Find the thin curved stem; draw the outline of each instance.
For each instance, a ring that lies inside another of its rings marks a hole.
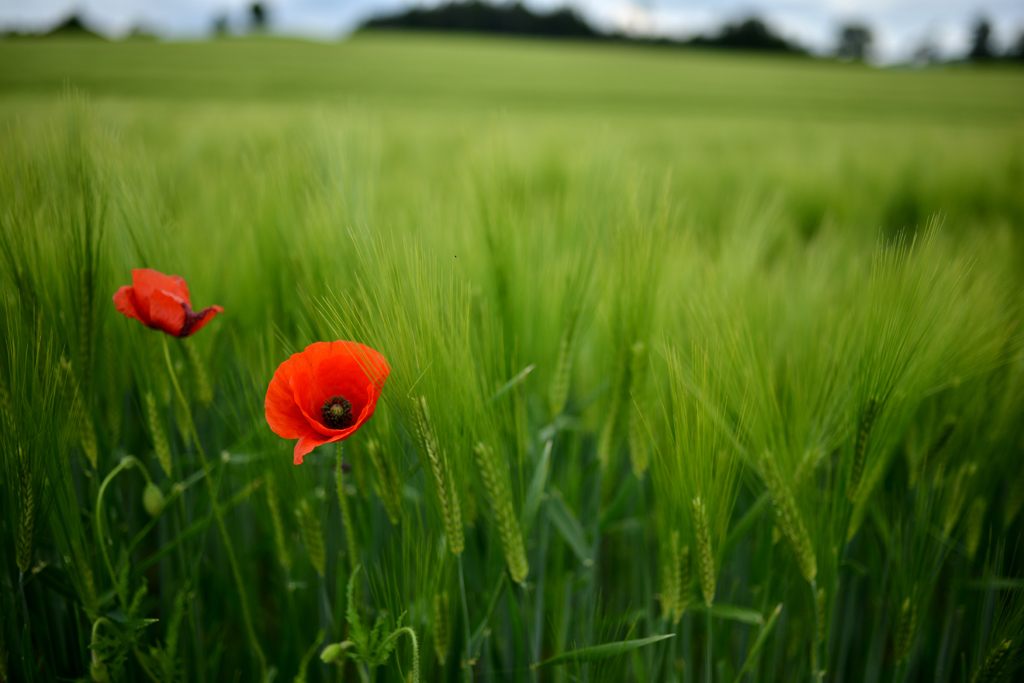
[[[706,645],[705,679],[706,683],[712,683],[712,660],[713,656],[712,637],[712,616],[711,605],[707,604],[707,622]]]
[[[394,640],[403,633],[408,634],[412,642],[413,655],[412,678],[413,683],[419,683],[420,678],[419,665],[419,657],[418,640],[414,630],[409,626],[405,626],[397,629],[392,633],[388,640]]]
[[[818,594],[816,584],[816,580],[812,579],[810,583],[812,594],[812,604],[814,607],[814,617],[813,621],[814,625],[813,640],[811,646],[811,665],[812,683],[816,683],[819,679],[818,651],[819,643],[821,636],[819,632],[818,605]]]
[[[117,474],[133,465],[137,466],[142,472],[148,483],[152,483],[152,479],[144,466],[136,457],[128,455],[122,458],[120,462],[104,479],[98,491],[96,503],[95,518],[96,533],[102,556],[115,588],[118,582],[116,573],[110,561],[106,546],[106,539],[103,529],[102,503],[106,488]]]
[[[230,537],[225,525],[219,503],[211,469],[201,445],[188,402],[183,394],[172,364],[166,337],[161,334],[165,359],[172,384],[183,407],[190,432],[205,473],[214,514],[225,545],[232,573],[239,596],[244,620],[251,645],[257,656],[261,672],[260,681],[265,683],[267,676],[267,666],[265,656],[258,642],[252,620],[241,574]]]
[[[336,490],[343,521],[349,552],[349,566],[350,572],[354,572],[356,567],[361,565],[356,538],[356,530],[353,522],[350,508],[345,491],[344,472],[342,468],[344,449],[343,444],[339,443],[336,450]]]
[[[465,586],[462,554],[457,555],[458,562],[460,589],[463,612],[466,645],[465,679],[471,683],[473,678],[472,669],[471,636]]]

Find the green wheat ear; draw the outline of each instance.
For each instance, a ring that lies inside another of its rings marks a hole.
[[[153,442],[155,452],[162,469],[167,476],[172,476],[172,461],[169,443],[163,420],[161,420],[156,398],[152,392],[146,392],[144,399],[147,420],[149,424],[151,437]]]
[[[517,583],[523,584],[528,574],[529,568],[524,549],[520,527],[513,508],[507,471],[498,460],[493,448],[482,443],[478,443],[475,448],[479,469],[493,509],[501,543],[511,577]]]
[[[664,614],[672,624],[677,624],[688,606],[690,588],[690,555],[688,546],[681,546],[679,530],[673,530],[667,544],[663,549],[662,578],[662,594],[661,598]]]
[[[710,527],[706,505],[699,495],[691,503],[694,526],[694,532],[699,560],[699,569],[698,578],[705,604],[710,607],[714,600],[716,589],[716,578],[715,563],[711,540]]]
[[[310,561],[319,576],[324,577],[326,561],[326,556],[320,519],[313,511],[306,500],[302,499],[299,503],[296,512],[299,524],[300,533]]]
[[[637,341],[631,348],[630,383],[630,391],[631,404],[629,410],[628,440],[631,463],[635,476],[641,480],[649,465],[650,455],[648,443],[648,436],[644,422],[644,413],[646,409],[646,393],[649,355],[647,347],[643,342]]]
[[[990,649],[983,663],[979,666],[971,680],[971,683],[994,683],[1002,678],[1007,663],[1013,651],[1013,639],[1004,639]]]
[[[371,439],[366,442],[366,447],[376,474],[376,491],[384,506],[390,520],[393,524],[397,525],[401,519],[402,503],[401,481],[397,472],[389,457],[384,453],[377,439]]]
[[[18,449],[19,467],[20,519],[16,547],[16,563],[21,573],[25,574],[30,567],[34,540],[36,506],[35,495],[31,473],[26,459],[19,445]]]
[[[430,418],[426,397],[422,396],[413,401],[417,424],[418,435],[422,448],[426,455],[441,509],[449,547],[456,556],[461,555],[464,548],[463,523],[457,492],[451,487],[449,479],[451,473],[446,473],[446,462],[444,454],[439,449]]]
[[[783,478],[776,461],[769,451],[765,451],[762,455],[760,463],[764,482],[771,496],[776,509],[776,521],[782,534],[790,544],[797,558],[801,573],[808,582],[813,582],[817,574],[817,563],[812,543],[796,504],[792,491]]]
[[[291,557],[285,539],[284,529],[281,516],[276,480],[272,472],[268,471],[265,476],[267,501],[274,533],[274,538],[279,560],[287,572],[291,570]]]
[[[848,490],[848,497],[851,501],[857,498],[862,478],[866,456],[868,439],[877,411],[878,404],[876,398],[872,397],[868,400],[862,415],[855,444],[854,455]]]
[[[445,663],[450,645],[451,628],[450,617],[450,604],[448,592],[442,591],[434,596],[433,605],[433,613],[434,631],[433,635],[435,652],[441,665]]]

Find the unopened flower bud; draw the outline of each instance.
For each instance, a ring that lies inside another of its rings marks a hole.
[[[155,517],[161,513],[165,504],[165,498],[159,487],[151,482],[146,485],[143,494],[143,505],[150,516]]]
[[[345,648],[345,643],[332,643],[325,648],[321,653],[320,658],[325,663],[332,663],[338,661],[341,657]]]
[[[91,680],[95,683],[109,683],[109,674],[106,665],[100,661],[93,661],[90,667]]]

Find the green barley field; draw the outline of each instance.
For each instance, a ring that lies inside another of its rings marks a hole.
[[[886,69],[805,59],[611,45],[377,33],[333,44],[257,38],[191,43],[6,40],[0,46],[0,681],[288,682],[352,681],[732,683],[776,681],[990,683],[1019,677],[1024,649],[1024,71],[1013,68]],[[223,307],[201,330],[183,312],[180,282],[148,286],[143,267],[185,278],[194,308]],[[382,354],[387,373],[361,355],[331,356],[311,343],[353,340]],[[113,296],[128,297],[140,321],[119,313]],[[312,451],[293,465],[297,439]]]

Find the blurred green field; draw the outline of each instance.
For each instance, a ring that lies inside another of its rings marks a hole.
[[[0,492],[0,681],[410,680],[413,660],[426,681],[1002,681],[1024,664],[1024,566],[1019,555],[1024,486],[1024,70],[1009,68],[882,69],[818,60],[587,43],[372,33],[332,45],[270,38],[185,43],[0,40]],[[316,340],[356,339],[381,351],[393,367],[374,417],[342,446],[324,445],[293,467],[292,444],[267,428],[263,396],[278,364]],[[168,339],[115,312],[110,298],[142,266],[186,277],[196,307],[220,303],[226,312],[188,340]],[[376,646],[356,625],[379,619],[396,650]],[[352,660],[340,667],[317,659],[326,644],[344,642]],[[584,649],[628,640],[622,651]]]

